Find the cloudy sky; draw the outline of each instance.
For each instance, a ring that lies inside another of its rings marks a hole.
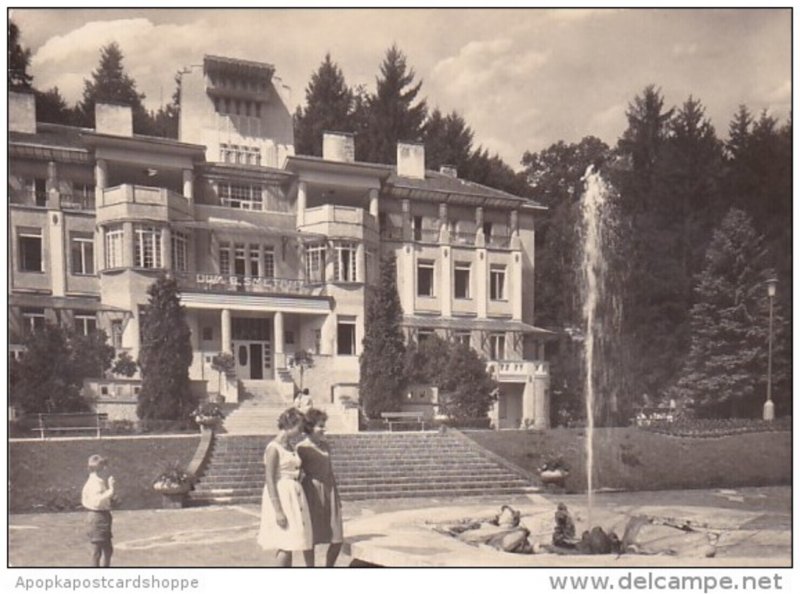
[[[572,142],[594,134],[612,145],[625,127],[625,107],[648,83],[660,86],[668,105],[677,105],[692,95],[702,101],[719,134],[725,137],[730,119],[740,103],[785,119],[791,106],[791,14],[789,10],[740,10],[480,9],[409,10],[405,9],[242,9],[234,10],[16,9],[11,16],[21,29],[23,45],[32,50],[31,70],[38,88],[58,87],[70,102],[79,99],[84,80],[96,65],[100,46],[116,40],[124,52],[126,68],[153,109],[172,95],[174,73],[184,65],[200,63],[204,52],[273,63],[281,80],[291,88],[294,105],[303,103],[306,84],[327,51],[340,66],[349,85],[365,84],[371,91],[385,50],[396,41],[414,69],[430,106],[459,111],[476,133],[476,142],[498,153],[516,169],[525,150],[538,151],[560,140]]]

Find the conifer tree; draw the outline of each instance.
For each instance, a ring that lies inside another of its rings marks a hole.
[[[388,254],[381,259],[380,282],[377,286],[368,287],[366,306],[365,333],[360,361],[360,374],[359,387],[360,397],[366,416],[372,418],[378,416],[381,412],[396,411],[401,404],[405,382],[404,372],[405,348],[401,326],[403,314],[396,285],[396,264],[394,254]]]
[[[378,77],[376,94],[370,98],[368,111],[369,125],[366,142],[367,147],[366,160],[372,162],[392,164],[396,162],[396,146],[399,141],[421,141],[427,107],[425,99],[416,101],[423,82],[414,83],[415,73],[407,64],[405,54],[394,44],[387,52],[380,68],[380,77]]]
[[[342,72],[338,65],[331,60],[331,54],[327,53],[322,63],[313,75],[306,89],[306,107],[298,107],[295,117],[295,144],[298,154],[322,156],[322,137],[324,131],[332,131],[355,132],[352,120],[353,93],[347,86]]]
[[[142,384],[137,407],[137,415],[142,419],[178,420],[186,418],[197,404],[190,390],[188,369],[192,361],[192,349],[190,341],[190,330],[185,318],[184,309],[179,300],[177,283],[173,278],[162,277],[148,288],[149,301],[141,325],[142,339],[139,358],[142,380]]]
[[[768,328],[768,299],[765,281],[774,275],[773,269],[767,265],[767,253],[763,248],[763,239],[755,232],[750,217],[740,209],[731,209],[723,219],[707,250],[704,268],[697,279],[695,303],[691,310],[691,348],[673,392],[700,416],[757,416],[764,401],[767,364]],[[787,399],[785,345],[785,324],[780,308],[776,306],[774,319],[773,382],[778,387],[775,400],[778,411],[786,411]]]
[[[75,117],[74,111],[67,104],[58,87],[54,87],[49,90],[44,92],[35,90],[36,102],[36,111],[37,121],[68,125],[72,124]]]
[[[27,71],[30,63],[30,49],[24,48],[20,44],[19,39],[20,31],[18,27],[13,21],[9,19],[8,24],[8,48],[7,52],[8,64],[7,81],[9,90],[18,90],[31,89],[33,78]]]
[[[133,114],[133,126],[135,132],[144,134],[151,133],[152,125],[149,115],[143,105],[145,95],[137,91],[135,81],[124,71],[122,52],[117,43],[113,42],[101,48],[99,65],[92,73],[91,80],[84,80],[84,87],[82,100],[78,107],[80,122],[84,127],[95,127],[95,106],[97,102],[120,103],[131,107]]]
[[[469,160],[472,148],[473,133],[461,115],[454,111],[444,116],[437,107],[430,115],[424,126],[424,139],[426,151],[426,164],[429,169],[437,170],[443,165],[455,166],[463,176],[465,166]]]

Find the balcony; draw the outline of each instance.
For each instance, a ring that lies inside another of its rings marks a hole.
[[[166,188],[127,184],[123,184],[103,190],[103,206],[109,206],[126,203],[133,204],[167,206],[181,210],[188,211],[189,201],[184,196]]]
[[[290,295],[307,296],[320,295],[323,289],[318,285],[309,284],[304,279],[297,279],[235,275],[225,275],[214,273],[200,272],[196,273],[176,272],[175,276],[181,291],[196,292],[260,294],[267,295]]]
[[[451,233],[452,245],[461,245],[474,246],[476,243],[476,231],[470,232],[455,232]]]
[[[10,203],[13,204],[44,207],[47,206],[47,193],[41,190],[37,191],[29,188],[27,189],[9,189],[9,195]]]
[[[510,248],[511,236],[509,235],[490,235],[486,240],[486,244],[488,247],[501,248]]]
[[[549,362],[539,360],[533,361],[515,360],[517,361],[503,360],[498,361],[490,361],[487,366],[487,370],[498,382],[526,382],[529,376],[540,376],[549,374]]]

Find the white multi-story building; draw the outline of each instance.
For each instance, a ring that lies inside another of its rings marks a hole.
[[[189,374],[198,392],[217,389],[218,374],[211,369],[211,358],[220,351],[234,354],[238,381],[271,383],[280,393],[291,394],[299,371],[292,366],[293,354],[301,349],[314,354],[314,364],[302,378],[320,405],[335,406],[343,396],[356,399],[365,312],[365,286],[377,281],[381,253],[395,252],[404,329],[409,339],[422,340],[433,333],[469,344],[485,356],[502,389],[492,415],[497,428],[548,425],[548,367],[543,357],[546,332],[533,327],[534,219],[543,209],[529,200],[458,178],[452,167],[436,172],[425,170],[424,145],[398,144],[396,166],[355,162],[353,135],[334,132],[325,134],[322,158],[294,155],[292,121],[283,87],[267,64],[206,55],[201,66],[191,68],[182,76],[180,141],[133,134],[131,111],[128,106],[97,104],[95,130],[36,122],[33,94],[9,93],[10,319],[12,350],[18,350],[23,334],[48,320],[90,331],[102,327],[115,347],[137,357],[147,287],[165,270],[177,277],[192,334],[194,358]],[[229,402],[239,398],[235,380],[222,387]]]

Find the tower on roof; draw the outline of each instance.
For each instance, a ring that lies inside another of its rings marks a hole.
[[[258,166],[280,167],[286,156],[294,153],[293,125],[288,90],[274,74],[274,66],[266,63],[218,56],[205,55],[202,65],[189,67],[181,76],[180,120],[179,137],[182,142],[206,145],[206,161]]]

